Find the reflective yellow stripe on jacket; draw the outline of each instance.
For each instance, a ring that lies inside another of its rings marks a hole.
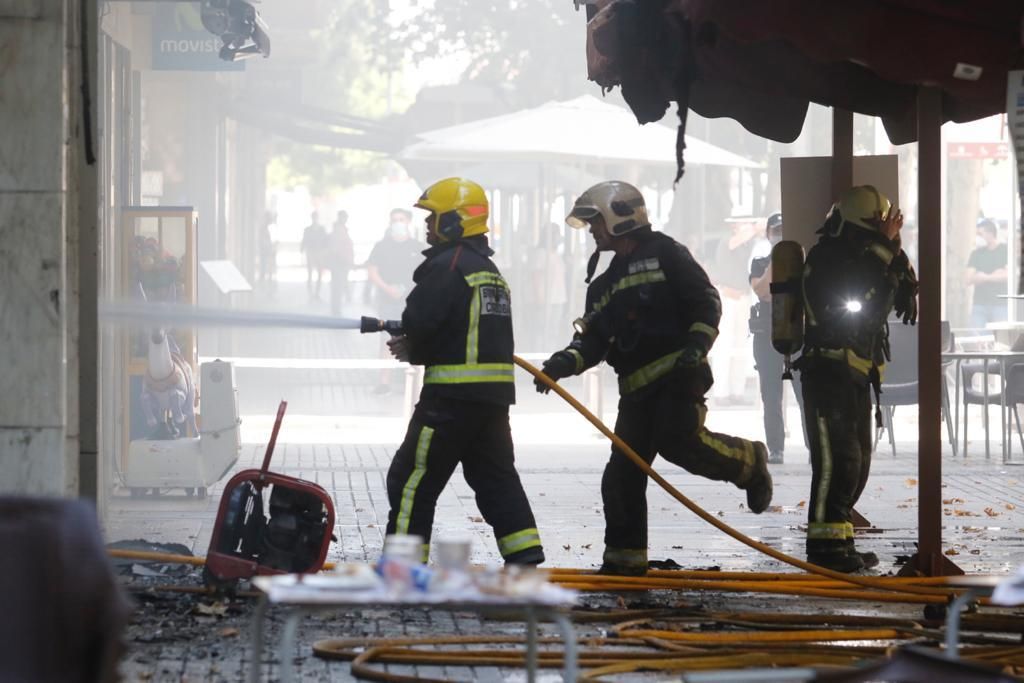
[[[608,292],[603,295],[600,300],[596,301],[593,306],[593,310],[597,312],[604,308],[610,301],[611,297],[619,291],[640,285],[658,282],[663,282],[667,280],[665,273],[660,269],[656,270],[636,273],[622,277],[611,286]]]
[[[677,360],[681,354],[681,349],[661,357],[624,377],[619,379],[620,391],[623,394],[631,393],[651,383],[669,373],[675,366]]]
[[[514,383],[514,365],[510,363],[479,363],[479,333],[481,300],[478,288],[485,285],[496,286],[508,290],[508,286],[504,279],[497,273],[482,271],[465,276],[465,282],[475,290],[470,303],[468,328],[466,340],[466,362],[459,364],[435,365],[426,367],[424,378],[424,384],[455,384],[500,382],[501,383]]]
[[[465,276],[466,283],[474,289],[470,304],[469,319],[466,343],[466,363],[471,365],[477,363],[479,356],[479,332],[481,299],[478,288],[485,285],[496,286],[508,290],[508,286],[504,279],[497,273],[482,271]]]
[[[424,384],[456,384],[494,382],[514,383],[514,365],[509,363],[467,363],[465,364],[441,365],[428,366],[425,371]]]

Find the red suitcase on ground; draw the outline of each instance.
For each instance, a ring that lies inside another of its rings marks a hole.
[[[280,405],[261,468],[244,470],[235,475],[225,486],[206,559],[204,583],[222,590],[231,590],[239,579],[268,574],[317,572],[322,568],[332,536],[335,517],[333,501],[327,492],[317,484],[268,471],[287,403],[283,400]]]

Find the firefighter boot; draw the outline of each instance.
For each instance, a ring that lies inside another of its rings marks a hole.
[[[643,576],[647,575],[647,568],[639,566],[623,565],[610,564],[606,562],[595,572],[600,575],[621,576],[628,576],[632,577]]]
[[[863,568],[868,569],[875,567],[879,564],[879,557],[873,552],[868,551],[864,552],[856,550],[853,538],[847,540],[847,552],[851,554],[859,556],[863,563]]]
[[[648,568],[647,550],[643,549],[625,549],[606,547],[601,567],[596,573],[604,575],[625,576],[642,576],[646,575]]]
[[[768,452],[766,446],[760,442],[753,442],[755,461],[752,472],[742,487],[746,491],[747,503],[748,508],[757,515],[763,512],[770,506],[773,493],[773,484],[771,475],[768,469]]]
[[[858,571],[865,568],[865,562],[858,553],[848,551],[845,546],[840,546],[834,549],[816,551],[808,550],[807,561],[811,563],[837,572],[850,573]]]

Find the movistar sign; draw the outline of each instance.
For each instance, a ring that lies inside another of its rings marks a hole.
[[[153,16],[152,33],[152,70],[214,71],[240,71],[245,69],[244,61],[230,62],[220,59],[219,54],[222,42],[218,36],[214,36],[203,27],[200,14],[199,3],[188,2],[158,3]]]

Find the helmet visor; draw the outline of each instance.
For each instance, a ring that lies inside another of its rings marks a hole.
[[[580,229],[588,228],[593,218],[597,216],[600,212],[597,207],[589,206],[576,206],[566,218],[565,223],[573,228]]]

